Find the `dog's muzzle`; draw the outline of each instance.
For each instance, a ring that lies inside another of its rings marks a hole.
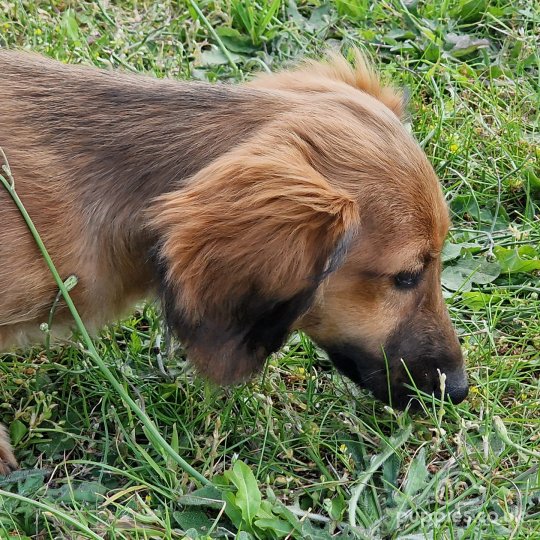
[[[325,347],[332,361],[339,371],[363,388],[370,390],[376,398],[397,408],[403,409],[412,401],[418,400],[421,394],[432,395],[439,399],[443,398],[455,404],[461,403],[467,396],[469,389],[467,377],[460,352],[454,356],[447,353],[439,355],[420,356],[408,362],[399,356],[382,355],[378,357],[355,345]]]

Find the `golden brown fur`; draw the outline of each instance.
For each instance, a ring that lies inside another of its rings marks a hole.
[[[339,369],[381,398],[403,406],[409,399],[402,357],[420,389],[437,393],[437,369],[447,373],[449,392],[456,402],[467,394],[460,350],[440,292],[440,252],[450,222],[439,183],[423,152],[402,126],[403,102],[400,92],[383,84],[358,54],[353,68],[341,56],[331,55],[323,62],[308,61],[293,70],[262,76],[240,87],[160,80],[57,63],[35,55],[0,51],[0,144],[9,159],[18,191],[63,277],[75,274],[80,280],[72,294],[83,319],[94,329],[124,313],[138,298],[160,295],[168,323],[186,346],[190,358],[203,374],[222,384],[242,380],[260,368],[268,354],[278,349],[292,328],[302,328],[327,350]],[[24,223],[5,192],[0,192],[0,350],[36,339],[56,295],[56,287]],[[0,430],[0,473],[16,465],[6,437]],[[70,314],[60,305],[53,329],[70,328]],[[383,350],[389,364],[392,395],[388,395]],[[414,275],[414,283],[403,286],[403,276]]]

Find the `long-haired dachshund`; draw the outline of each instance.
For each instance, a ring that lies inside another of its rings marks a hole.
[[[180,339],[199,372],[219,383],[235,383],[260,369],[268,355],[279,348],[292,330],[301,328],[326,350],[339,370],[383,400],[401,408],[410,401],[410,383],[429,394],[440,392],[439,372],[446,374],[446,394],[454,403],[465,399],[468,389],[462,355],[440,291],[440,254],[450,221],[439,182],[423,151],[404,128],[402,95],[395,89],[383,85],[358,53],[354,68],[341,56],[331,55],[322,62],[307,61],[292,70],[261,76],[244,85],[214,85],[164,80],[59,63],[32,54],[0,51],[0,143],[10,163],[18,193],[34,221],[61,275],[79,277],[72,296],[86,323],[94,329],[124,313],[136,300],[158,294],[169,326]],[[0,190],[0,349],[21,345],[40,337],[39,324],[46,321],[58,289],[10,195]],[[17,466],[4,432],[0,430],[0,471]],[[71,325],[70,313],[62,304],[56,313],[54,327]]]

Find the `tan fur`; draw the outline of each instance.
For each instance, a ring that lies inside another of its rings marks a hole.
[[[33,55],[0,50],[0,144],[9,159],[19,195],[31,215],[62,276],[77,275],[79,282],[72,295],[84,320],[93,330],[123,314],[137,299],[160,295],[169,324],[186,345],[189,356],[201,372],[221,384],[242,380],[258,369],[294,328],[302,328],[328,350],[359,347],[379,365],[381,348],[388,343],[400,354],[412,354],[404,329],[411,325],[419,336],[418,351],[429,341],[431,351],[438,335],[450,369],[462,370],[461,354],[441,296],[439,255],[449,223],[439,183],[423,152],[403,127],[403,99],[400,92],[383,84],[358,52],[354,66],[334,53],[321,62],[308,61],[291,70],[259,77],[244,86],[211,85],[163,80],[58,63]],[[19,213],[5,192],[0,192],[0,350],[35,340],[58,291]],[[413,291],[396,291],[394,276],[405,271],[423,272],[421,283]],[[0,431],[0,473],[15,464],[5,433]],[[62,303],[55,317],[53,331],[69,328],[72,320]],[[401,388],[402,372],[396,367],[396,389]],[[348,365],[337,365],[348,374]]]
[[[342,91],[358,90],[367,93],[388,107],[398,118],[402,119],[406,113],[403,93],[396,88],[382,84],[379,76],[358,50],[354,49],[354,64],[352,65],[341,55],[331,51],[328,52],[324,61],[304,60],[294,69],[276,74],[265,74],[261,75],[248,84],[253,87],[282,89],[306,92],[329,92],[334,93]]]
[[[0,475],[4,475],[9,473],[17,468],[17,462],[13,454],[10,443],[8,434],[4,427],[0,423]]]

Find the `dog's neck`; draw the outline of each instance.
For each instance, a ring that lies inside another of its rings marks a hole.
[[[279,112],[280,107],[276,105],[276,92],[270,93],[248,87],[194,83],[185,83],[134,76],[112,76],[91,70],[81,70],[77,78],[72,77],[67,85],[48,97],[48,105],[41,115],[42,134],[48,145],[69,159],[69,181],[78,195],[82,218],[96,245],[101,246],[95,251],[110,267],[133,264],[134,273],[142,272],[155,240],[146,229],[144,212],[154,197],[181,187],[190,177],[229,149],[249,139],[251,133]],[[152,275],[147,269],[145,275]]]
[[[276,106],[270,107],[269,95],[258,90],[232,86],[153,81],[144,87],[130,89],[131,95],[103,99],[95,128],[86,135],[81,125],[82,140],[86,139],[80,150],[86,163],[82,175],[72,177],[78,185],[77,192],[90,201],[100,201],[100,206],[93,208],[83,204],[89,229],[93,229],[101,244],[113,246],[111,266],[124,260],[124,264],[134,263],[134,273],[143,272],[151,280],[156,277],[151,255],[157,241],[145,226],[145,210],[156,196],[182,188],[189,178],[224,153],[250,138],[252,132],[270,119],[270,111],[276,115]],[[115,178],[114,184],[109,180]]]
[[[219,156],[243,142],[283,110],[294,106],[284,93],[241,86],[186,83],[66,65],[30,55],[13,53],[4,57],[3,91],[10,106],[1,115],[10,136],[3,144],[15,172],[21,194],[52,252],[57,254],[62,272],[80,274],[82,291],[86,285],[95,292],[97,302],[102,298],[139,296],[151,287],[154,274],[150,256],[154,241],[145,225],[145,211],[156,196],[178,189],[193,175]],[[63,234],[73,242],[73,250],[68,254],[63,253],[65,240],[48,225],[51,219],[65,224]],[[32,184],[26,179],[39,176],[43,192],[39,197],[28,191]],[[98,291],[95,275],[108,282]]]
[[[180,188],[188,178],[231,148],[247,140],[253,131],[269,119],[269,110],[276,111],[276,107],[265,106],[270,97],[262,92],[240,87],[152,81],[145,80],[146,84],[139,88],[123,88],[96,96],[96,109],[79,120],[74,116],[70,118],[70,140],[75,140],[80,160],[72,179],[77,186],[77,192],[93,203],[100,201],[100,208],[82,204],[90,225],[102,230],[112,226],[112,230],[128,225],[131,231],[138,229],[134,221],[142,222],[141,213],[155,196]],[[116,180],[112,185],[111,176]]]

